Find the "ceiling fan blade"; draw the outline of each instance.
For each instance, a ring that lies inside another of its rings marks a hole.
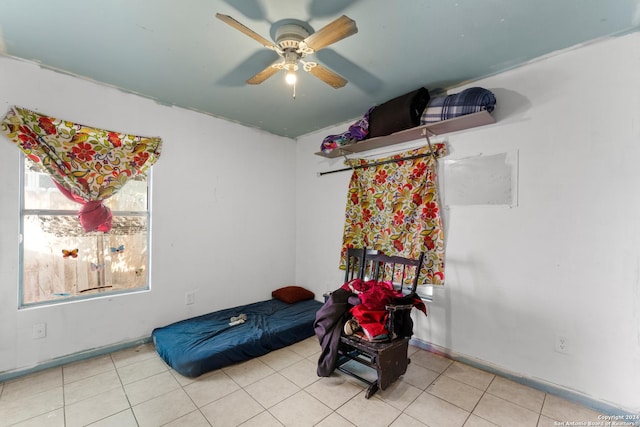
[[[330,70],[318,64],[310,68],[309,68],[308,72],[321,80],[336,89],[340,88],[346,85],[347,80]]]
[[[272,42],[261,36],[255,32],[228,15],[216,13],[216,17],[234,28],[238,30],[257,41],[264,46],[271,49],[277,50],[277,48]]]
[[[317,51],[331,44],[357,33],[358,31],[355,21],[349,18],[345,15],[342,16],[304,39],[301,43],[312,50]]]
[[[282,69],[283,62],[279,61],[270,65],[246,81],[246,83],[251,84],[259,84],[263,82],[278,72]]]

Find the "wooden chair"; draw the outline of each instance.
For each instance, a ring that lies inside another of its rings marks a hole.
[[[386,328],[389,333],[388,340],[380,342],[373,342],[359,336],[342,334],[340,338],[339,353],[336,369],[360,380],[369,385],[364,396],[368,399],[379,390],[383,390],[405,373],[410,362],[408,355],[408,345],[413,326],[410,315],[417,286],[424,255],[420,255],[418,259],[411,259],[395,256],[388,256],[378,252],[361,248],[347,250],[346,281],[352,280],[354,270],[362,280],[391,281],[406,297],[397,299],[385,307],[388,312]],[[368,380],[361,375],[359,365],[367,366],[375,371],[376,380]]]
[[[357,278],[364,279],[366,278],[365,273],[365,264],[364,260],[365,254],[370,257],[370,256],[379,254],[379,251],[367,248],[348,248],[346,255],[345,283]]]

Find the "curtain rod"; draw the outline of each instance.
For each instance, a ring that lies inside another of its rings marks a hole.
[[[330,171],[322,172],[318,172],[317,175],[319,177],[325,175],[330,174],[352,170],[364,168],[377,166],[385,164],[393,163],[401,161],[417,159],[417,158],[428,157],[434,154],[430,152],[431,153],[426,153],[417,155],[382,161],[372,163],[364,165],[360,165],[339,169]]]

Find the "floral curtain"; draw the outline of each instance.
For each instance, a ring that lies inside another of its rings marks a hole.
[[[396,255],[413,258],[417,258],[421,252],[425,252],[420,284],[444,284],[444,234],[440,214],[437,178],[437,158],[447,155],[445,143],[432,144],[433,156],[429,155],[430,151],[428,146],[382,159],[372,160],[355,159],[347,162],[350,166],[366,166],[361,168],[354,169],[349,186],[346,210],[342,252],[340,266],[344,269],[346,249],[352,247],[365,247],[379,250],[388,255]],[[400,159],[414,157],[418,158],[404,160]]]
[[[13,107],[5,116],[0,124],[0,131],[4,132],[29,158],[48,172],[59,189],[69,198],[83,205],[79,213],[79,218],[85,232],[96,231],[108,232],[111,228],[112,215],[108,207],[103,204],[104,200],[118,192],[130,178],[143,174],[157,161],[160,155],[162,142],[160,138],[136,136],[105,130],[97,129],[43,115],[23,108]]]

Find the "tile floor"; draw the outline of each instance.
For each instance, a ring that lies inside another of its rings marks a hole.
[[[313,337],[259,358],[211,372],[196,379],[183,377],[172,370],[159,358],[150,344],[39,372],[0,384],[0,426],[72,427],[89,425],[94,427],[165,426],[291,426],[295,427],[310,426],[337,427],[348,426],[438,427],[528,426],[555,426],[554,421],[598,421],[598,413],[565,400],[411,346],[411,362],[407,373],[390,387],[368,400],[364,398],[364,385],[356,380],[338,373],[328,378],[318,378],[315,373],[320,346]]]

